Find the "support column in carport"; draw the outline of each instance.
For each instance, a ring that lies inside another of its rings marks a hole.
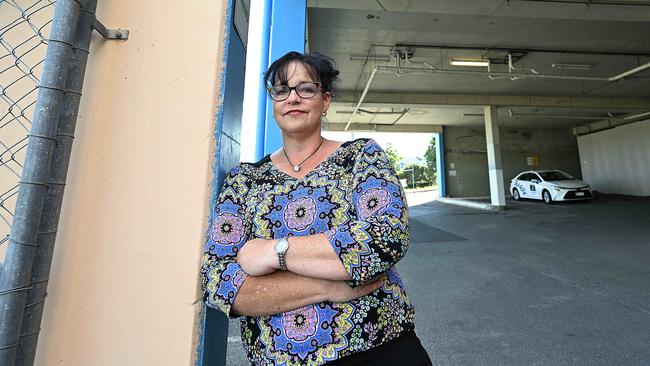
[[[488,164],[490,189],[491,203],[494,206],[505,207],[505,195],[502,164],[501,160],[500,141],[497,108],[494,106],[485,106],[484,109],[486,136]]]

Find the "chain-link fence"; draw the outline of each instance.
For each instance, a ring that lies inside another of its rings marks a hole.
[[[0,263],[4,259],[6,243],[9,236],[28,140],[28,135],[38,92],[38,85],[45,56],[50,27],[54,12],[54,0],[0,0]]]
[[[16,0],[0,0],[0,219],[0,276],[0,365],[33,366],[45,298],[64,189],[92,31],[96,22],[95,15],[97,0],[56,0]]]

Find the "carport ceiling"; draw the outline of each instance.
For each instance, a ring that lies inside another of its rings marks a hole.
[[[310,50],[324,53],[334,58],[341,72],[341,96],[333,106],[327,120],[332,123],[347,123],[373,71],[377,69],[360,113],[355,116],[354,123],[475,125],[482,123],[482,96],[503,97],[498,104],[501,123],[515,127],[571,127],[589,122],[589,117],[596,118],[640,113],[650,110],[650,67],[613,82],[606,79],[650,62],[650,1],[601,0],[618,5],[587,4],[576,0],[533,1],[529,0],[409,0],[310,0],[308,12],[308,45]],[[490,59],[490,68],[449,65],[451,59]],[[544,101],[522,101],[521,97],[545,97]],[[507,63],[509,54],[513,62],[511,69]],[[552,67],[561,63],[565,68]]]

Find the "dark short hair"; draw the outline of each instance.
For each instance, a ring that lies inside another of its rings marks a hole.
[[[267,87],[277,84],[286,84],[291,75],[286,75],[286,68],[292,62],[298,62],[304,65],[313,81],[319,82],[323,92],[328,92],[333,95],[336,93],[336,84],[339,80],[338,76],[339,72],[336,68],[334,60],[327,56],[316,52],[307,54],[291,51],[274,61],[269,67],[264,76],[264,82]]]

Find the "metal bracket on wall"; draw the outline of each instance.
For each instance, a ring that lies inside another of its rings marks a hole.
[[[129,35],[129,31],[122,29],[109,29],[104,26],[99,20],[95,18],[93,26],[95,30],[96,30],[106,39],[127,40]]]

